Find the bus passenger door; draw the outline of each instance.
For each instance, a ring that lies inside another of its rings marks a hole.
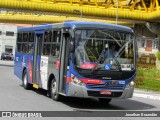
[[[42,44],[44,37],[44,32],[42,31],[38,31],[40,32],[36,32],[35,35],[35,43],[34,41],[35,46],[33,54],[33,87],[38,89],[40,84],[41,84],[40,81],[41,83],[40,72],[40,64],[41,58],[42,48]]]
[[[69,48],[70,36],[67,30],[68,29],[63,29],[62,32],[62,39],[61,44],[60,59],[60,70],[58,88],[57,88],[60,93],[64,93],[65,94],[66,85],[67,73],[68,68],[69,64],[69,60],[70,56]]]

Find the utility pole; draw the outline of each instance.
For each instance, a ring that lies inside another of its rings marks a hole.
[[[116,13],[116,25],[118,25],[118,10],[119,4],[119,0],[116,0],[117,4]]]
[[[80,17],[82,21],[82,10],[80,10],[74,9],[75,14],[76,13],[80,13]]]

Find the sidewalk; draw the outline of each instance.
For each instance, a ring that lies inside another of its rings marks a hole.
[[[154,91],[143,89],[141,89],[135,88],[133,96],[136,97],[140,97],[154,100],[160,100],[160,91]]]
[[[6,66],[13,67],[14,65],[14,61],[4,60],[0,60],[0,66]]]

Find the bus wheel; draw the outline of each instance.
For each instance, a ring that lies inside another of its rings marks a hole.
[[[99,98],[99,102],[103,103],[104,104],[109,104],[110,103],[112,99],[103,98]]]
[[[31,86],[30,85],[28,82],[28,77],[26,69],[23,74],[22,87],[23,85],[24,89],[28,90],[28,88],[29,90]]]
[[[52,99],[57,101],[60,100],[60,95],[58,94],[56,88],[57,90],[57,85],[55,80],[53,79],[51,82],[50,90],[50,94]]]

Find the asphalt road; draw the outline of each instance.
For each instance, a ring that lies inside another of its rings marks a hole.
[[[130,99],[113,99],[113,101],[108,105],[101,104],[95,99],[90,99],[70,98],[66,98],[64,99],[60,102],[54,101],[50,98],[46,97],[46,92],[43,90],[38,90],[34,89],[30,90],[25,90],[21,85],[21,80],[18,79],[14,74],[13,67],[7,66],[0,66],[0,111],[85,111],[89,112],[94,111],[114,111],[125,110],[148,111],[160,111],[160,102],[157,100],[152,100],[144,98],[136,97],[134,97]],[[98,119],[97,117],[96,117],[92,119]],[[102,116],[100,119],[103,119]],[[78,116],[77,119],[79,119]],[[117,119],[119,118],[114,118]]]

